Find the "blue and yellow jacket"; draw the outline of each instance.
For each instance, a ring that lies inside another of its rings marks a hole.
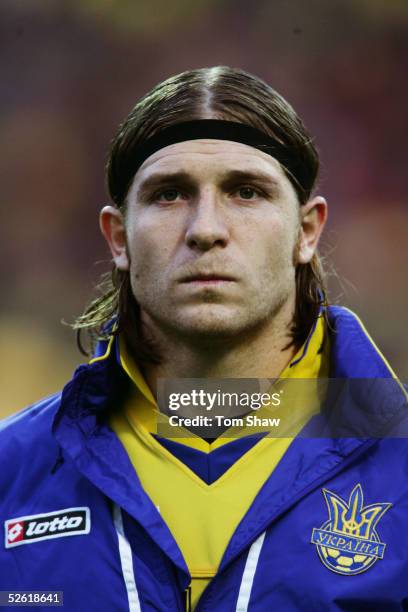
[[[197,612],[331,610],[391,612],[408,609],[408,451],[406,416],[407,397],[402,387],[354,314],[338,306],[329,309],[331,378],[362,383],[335,387],[335,394],[328,392],[328,406],[314,421],[312,433],[302,432],[293,442],[256,497],[230,539],[217,573],[204,592],[196,608]],[[125,449],[108,424],[109,407],[118,405],[125,375],[113,356],[79,367],[60,395],[55,395],[2,422],[0,429],[0,518],[5,537],[0,547],[0,591],[63,591],[64,609],[70,612],[109,611],[185,611],[191,577],[182,555],[164,520],[142,487]],[[333,427],[330,411],[332,404],[344,418]]]

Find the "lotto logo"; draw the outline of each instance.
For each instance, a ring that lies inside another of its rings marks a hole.
[[[49,513],[39,514],[15,518],[5,521],[5,547],[8,548],[47,539],[85,534],[89,533],[90,529],[90,510],[86,507],[68,508]]]
[[[8,542],[10,543],[22,540],[23,539],[24,527],[24,522],[17,522],[13,523],[10,523],[8,527],[7,534]]]

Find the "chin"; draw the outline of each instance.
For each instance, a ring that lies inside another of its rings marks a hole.
[[[239,333],[240,329],[237,319],[234,320],[232,317],[205,317],[197,320],[193,319],[184,319],[177,327],[181,333],[194,335],[195,336],[203,336],[222,337],[231,336]]]
[[[182,328],[178,328],[179,333],[185,336],[189,336],[193,339],[205,338],[210,339],[213,341],[235,337],[243,330],[227,321],[208,321],[204,322],[203,321],[195,323],[184,324]]]
[[[234,308],[217,305],[217,306],[212,305],[209,307],[202,307],[185,312],[179,313],[179,316],[170,323],[173,333],[183,337],[193,342],[199,343],[205,341],[213,344],[218,341],[237,340],[242,337],[251,332],[261,324],[260,320],[254,318],[253,313],[251,317],[248,317],[248,310],[243,311],[239,308]]]
[[[161,331],[190,344],[210,344],[214,345],[219,342],[239,343],[246,337],[262,332],[271,319],[271,314],[268,308],[250,308],[248,304],[208,304],[191,305],[180,308],[165,308],[159,312],[150,312],[148,316],[156,328]]]
[[[174,334],[186,337],[191,335],[191,338],[210,337],[215,340],[218,337],[223,338],[232,336],[239,332],[242,326],[243,313],[237,308],[216,304],[207,304],[183,309],[182,309],[168,317],[166,321],[162,321],[165,327]]]

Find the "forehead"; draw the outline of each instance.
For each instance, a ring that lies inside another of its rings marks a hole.
[[[257,172],[257,170],[270,174],[272,178],[284,180],[286,177],[279,162],[271,156],[255,148],[248,145],[232,141],[209,139],[199,139],[172,144],[157,151],[144,162],[135,175],[135,182],[147,178],[158,171],[171,173],[181,171],[187,171],[202,174],[210,173],[212,175],[223,174],[228,170]]]

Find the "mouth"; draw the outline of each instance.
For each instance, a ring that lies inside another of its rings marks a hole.
[[[234,282],[237,280],[231,276],[220,273],[197,273],[183,277],[180,281],[180,283],[185,284],[194,284],[209,285],[214,284],[229,283]]]

